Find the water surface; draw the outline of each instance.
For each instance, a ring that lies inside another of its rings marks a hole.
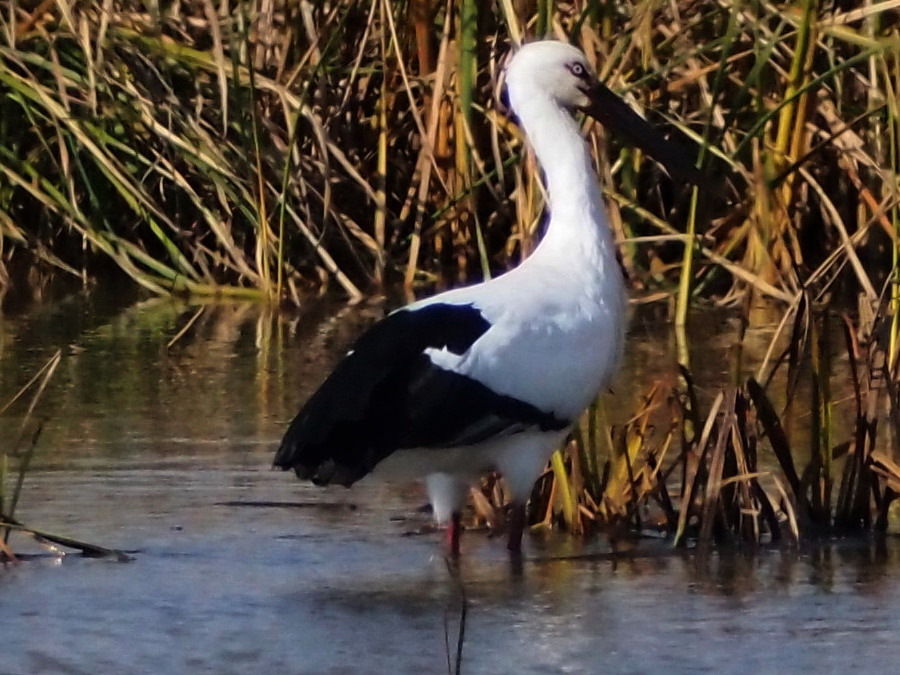
[[[200,308],[167,301],[147,301],[123,307],[76,297],[5,319],[0,330],[0,393],[5,401],[59,348],[65,357],[27,432],[42,424],[35,467],[27,479],[18,515],[30,525],[134,552],[131,564],[69,556],[60,559],[22,538],[12,540],[17,549],[42,555],[0,570],[0,631],[5,638],[0,673],[445,673],[448,639],[454,653],[463,593],[467,602],[463,673],[685,673],[896,672],[900,618],[900,554],[894,540],[828,543],[800,551],[720,552],[704,560],[651,540],[617,558],[600,541],[582,545],[560,534],[530,539],[524,564],[511,566],[501,542],[476,531],[465,538],[463,564],[453,575],[441,556],[441,534],[405,536],[427,522],[420,487],[363,484],[352,490],[307,487],[268,467],[283,426],[357,332],[380,313],[379,306],[348,307],[317,301],[293,317],[276,317],[254,306],[205,307],[188,333],[171,347],[166,345]],[[628,361],[607,412],[613,421],[624,421],[649,381],[674,371],[673,346],[666,332],[644,317],[633,322]],[[700,325],[695,370],[704,383],[726,378],[733,324],[719,316]],[[5,414],[0,440],[10,448],[26,409],[23,402]],[[260,502],[290,503],[294,506],[252,506]]]

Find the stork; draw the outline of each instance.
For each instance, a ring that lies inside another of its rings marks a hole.
[[[317,484],[351,485],[370,473],[390,479],[424,479],[436,521],[448,526],[450,553],[459,555],[460,515],[469,489],[486,471],[497,471],[504,477],[511,498],[508,549],[520,553],[526,503],[533,485],[581,413],[610,382],[622,357],[626,320],[626,293],[601,193],[574,111],[582,111],[619,132],[662,162],[673,176],[697,183],[699,175],[689,159],[599,81],[580,49],[559,41],[540,41],[521,46],[504,71],[510,104],[545,174],[550,219],[540,244],[517,268],[483,283],[444,292],[393,311],[363,334],[290,424],[273,463]]]

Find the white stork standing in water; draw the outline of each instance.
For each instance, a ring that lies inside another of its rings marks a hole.
[[[609,384],[621,360],[626,322],[624,285],[597,178],[573,111],[581,110],[621,133],[661,161],[672,174],[695,183],[699,175],[688,159],[596,79],[583,53],[574,46],[553,40],[525,44],[510,61],[505,73],[510,103],[545,174],[549,200],[549,221],[542,242],[520,266],[488,282],[445,292],[394,311],[364,333],[291,423],[273,463],[315,483],[350,485],[371,473],[389,478],[424,478],[437,522],[449,525],[450,552],[459,554],[460,516],[470,486],[484,473],[494,469],[504,477],[512,500],[508,549],[519,553],[525,520],[525,502],[549,458],[594,397]]]

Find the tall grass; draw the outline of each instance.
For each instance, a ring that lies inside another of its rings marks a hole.
[[[899,527],[890,507],[900,494],[900,466],[897,462],[900,421],[899,373],[889,357],[891,317],[862,311],[857,318],[818,306],[805,294],[802,301],[790,309],[757,372],[733,385],[725,385],[707,402],[702,402],[690,372],[652,384],[632,419],[606,436],[606,425],[598,422],[599,406],[587,412],[566,449],[555,456],[550,469],[533,494],[532,526],[558,525],[574,533],[608,532],[613,539],[642,535],[665,536],[677,545],[797,543],[809,538],[883,532]],[[833,412],[839,406],[852,411],[850,424],[836,424]],[[845,396],[836,401],[832,385]]]
[[[892,2],[835,7],[808,0],[796,10],[756,3],[679,2],[662,5],[644,2],[437,3],[432,0],[244,3],[223,6],[201,1],[154,6],[120,0],[75,4],[60,0],[35,7],[7,2],[0,13],[0,189],[1,284],[36,264],[90,284],[114,267],[154,293],[216,294],[298,300],[301,291],[336,286],[351,297],[384,283],[454,283],[478,279],[516,263],[533,246],[543,205],[535,163],[523,161],[522,138],[506,116],[498,77],[511,42],[546,35],[572,40],[587,50],[605,81],[682,139],[716,181],[694,201],[651,163],[593,126],[587,135],[603,174],[625,265],[636,290],[658,298],[678,290],[680,322],[697,294],[732,303],[745,294],[789,302],[807,284],[838,284],[838,289],[862,289],[871,299],[892,271],[897,209],[897,24]]]

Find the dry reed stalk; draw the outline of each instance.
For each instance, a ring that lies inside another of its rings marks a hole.
[[[783,14],[773,6],[709,3],[663,6],[637,1],[603,9],[587,3],[536,3],[532,14],[521,4],[502,2],[495,9],[464,3],[415,2],[407,9],[388,0],[320,5],[265,0],[229,13],[202,0],[187,3],[178,16],[143,12],[120,0],[100,4],[52,4],[3,16],[0,83],[8,92],[0,125],[0,166],[12,187],[0,191],[0,226],[7,250],[22,256],[27,249],[64,272],[90,276],[104,256],[152,292],[199,293],[211,288],[255,287],[260,298],[333,280],[353,298],[370,284],[402,278],[410,288],[420,280],[481,278],[516,261],[528,248],[542,208],[537,167],[509,172],[521,151],[507,123],[492,109],[504,44],[539,34],[575,39],[586,47],[609,83],[664,115],[702,155],[722,184],[693,204],[638,155],[591,129],[590,140],[598,155],[614,160],[607,178],[614,200],[626,210],[612,214],[628,244],[627,266],[634,283],[658,294],[679,286],[678,321],[686,322],[688,302],[696,293],[716,293],[732,303],[750,286],[787,303],[806,281],[799,266],[809,261],[834,280],[846,257],[870,298],[876,281],[861,263],[876,244],[862,233],[872,218],[893,234],[898,206],[890,178],[896,152],[882,150],[871,130],[895,128],[896,40],[883,20],[890,2],[833,13],[811,0],[797,14]],[[689,232],[679,243],[647,237],[663,221]],[[862,100],[852,84],[871,74],[873,81]],[[853,213],[843,206],[864,198],[871,213]],[[832,186],[849,174],[852,182],[837,199]],[[869,102],[866,116],[844,116],[860,102]],[[86,115],[116,121],[106,129],[91,125]],[[44,220],[52,226],[38,233],[21,223]],[[511,199],[520,208],[496,212],[498,200]],[[85,242],[79,257],[71,254],[73,239]],[[43,160],[29,152],[39,147],[51,149]],[[808,236],[822,222],[825,237]],[[42,43],[41,32],[51,31],[55,40]]]

